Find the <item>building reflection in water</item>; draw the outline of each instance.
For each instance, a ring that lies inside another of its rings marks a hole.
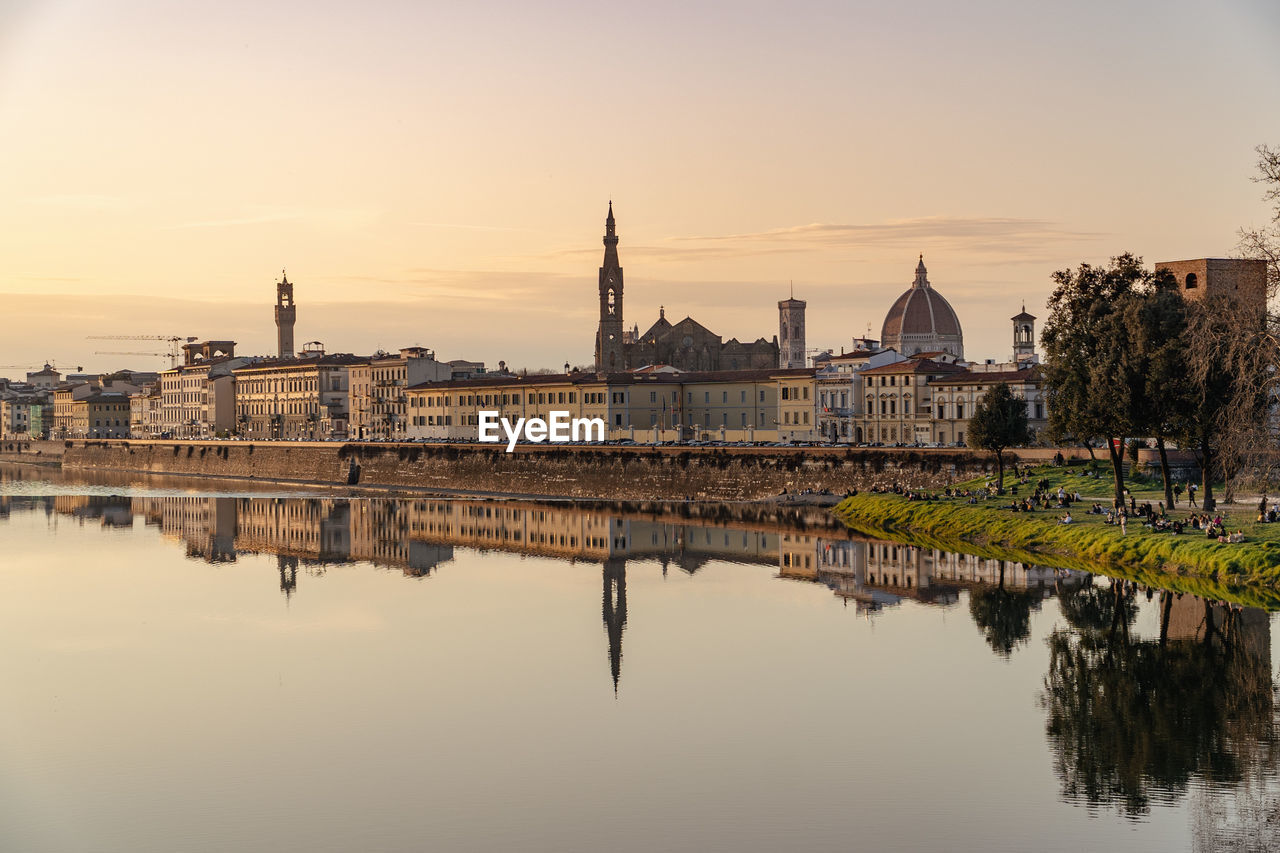
[[[1032,613],[1054,595],[1063,619],[1047,639],[1049,660],[1040,701],[1046,716],[1046,734],[1065,801],[1135,816],[1194,791],[1197,838],[1205,850],[1234,844],[1241,821],[1250,821],[1253,836],[1279,839],[1277,706],[1271,668],[1270,614],[1085,574],[857,538],[820,513],[811,516],[714,512],[711,518],[688,518],[689,509],[649,508],[645,511],[530,502],[256,497],[134,497],[66,495],[53,497],[0,497],[0,519],[16,512],[37,512],[113,529],[131,527],[137,517],[183,547],[190,558],[225,564],[245,553],[274,555],[282,594],[296,594],[300,577],[319,575],[332,564],[365,562],[425,579],[454,559],[454,549],[494,550],[600,564],[602,580],[602,618],[614,691],[620,683],[628,615],[627,564],[631,561],[694,574],[712,560],[775,566],[780,579],[823,585],[859,615],[872,619],[910,599],[926,606],[951,607],[967,592],[970,616],[994,653],[1007,657],[1028,640]],[[1240,787],[1265,792],[1249,815],[1217,799]],[[1140,606],[1156,607],[1158,632],[1150,637],[1134,636]],[[1229,784],[1194,787],[1195,778]]]
[[[782,579],[820,584],[868,618],[907,599],[938,607],[956,604],[964,587],[975,590],[970,600],[975,621],[997,651],[1006,655],[1026,637],[1030,611],[1055,590],[1082,582],[1086,575],[858,538],[822,512],[713,511],[710,518],[685,518],[689,511],[666,506],[644,512],[563,504],[439,500],[180,496],[152,497],[59,496],[52,498],[4,498],[0,511],[21,500],[45,506],[45,511],[111,526],[129,526],[138,515],[168,538],[182,543],[188,557],[215,563],[232,562],[242,553],[275,555],[281,593],[288,597],[297,592],[300,575],[321,575],[329,565],[357,562],[398,570],[410,577],[425,578],[453,559],[453,548],[495,550],[601,564],[603,587],[602,617],[608,642],[610,672],[616,688],[621,675],[622,639],[627,621],[626,570],[628,561],[657,562],[665,576],[672,566],[692,575],[712,560],[775,566]],[[985,598],[988,586],[999,592]]]

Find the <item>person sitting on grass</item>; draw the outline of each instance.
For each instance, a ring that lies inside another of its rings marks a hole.
[[[1228,535],[1227,541],[1232,544],[1241,544],[1246,540],[1242,530],[1237,530],[1237,531]]]
[[[1064,524],[1070,524],[1073,520],[1069,509],[1064,516],[1059,519],[1059,523]]]

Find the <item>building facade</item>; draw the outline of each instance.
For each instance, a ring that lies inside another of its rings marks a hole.
[[[325,355],[317,352],[306,358],[265,360],[233,370],[235,392],[236,430],[240,437],[255,440],[299,440],[344,439],[348,438],[349,372],[352,366],[368,362],[366,358],[347,354]]]
[[[401,348],[398,355],[375,356],[363,364],[353,364],[350,369],[350,406],[349,435],[354,440],[403,440],[408,436],[409,417],[406,388],[428,382],[448,381],[454,377],[452,364],[438,361],[433,351],[422,347]]]

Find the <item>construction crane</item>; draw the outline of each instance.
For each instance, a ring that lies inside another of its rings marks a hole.
[[[171,353],[157,352],[121,351],[95,351],[94,355],[115,355],[138,356],[163,357],[172,357]]]
[[[28,364],[20,365],[0,365],[0,369],[18,369],[36,372],[43,369],[57,369],[56,363],[51,360],[38,365],[32,365]],[[76,372],[83,372],[83,366],[76,366]]]
[[[177,367],[181,356],[181,349],[183,344],[198,341],[197,337],[189,336],[167,335],[93,335],[86,338],[90,339],[103,340],[162,341],[169,343],[169,353],[159,355],[167,355],[171,361],[171,367]],[[118,354],[144,354],[142,353],[114,353]]]

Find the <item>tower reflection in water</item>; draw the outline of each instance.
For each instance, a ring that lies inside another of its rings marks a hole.
[[[300,580],[322,574],[329,565],[364,562],[425,579],[454,559],[454,549],[495,550],[601,565],[602,617],[613,689],[619,690],[628,617],[627,570],[631,561],[694,574],[711,561],[773,566],[779,579],[825,586],[856,613],[871,619],[909,599],[926,606],[955,607],[966,592],[970,616],[994,654],[1007,658],[1029,642],[1033,614],[1056,595],[1059,618],[1046,637],[1048,658],[1041,696],[1046,735],[1064,801],[1141,817],[1155,804],[1190,795],[1195,806],[1197,836],[1210,848],[1237,838],[1242,820],[1269,838],[1280,825],[1276,775],[1280,760],[1271,660],[1271,619],[1268,613],[1086,574],[858,538],[821,513],[751,509],[668,507],[588,507],[530,502],[244,497],[0,497],[0,519],[16,512],[39,512],[115,531],[134,527],[137,517],[183,547],[188,557],[214,563],[232,562],[245,553],[274,555],[282,594],[299,595]],[[1136,636],[1141,608],[1152,614],[1150,636]],[[1261,792],[1246,814],[1234,794]],[[1196,779],[1226,784],[1196,786]]]

